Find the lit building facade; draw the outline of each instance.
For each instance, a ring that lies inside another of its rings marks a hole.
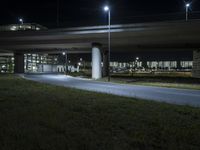
[[[28,31],[29,30],[37,31],[42,30],[47,30],[47,28],[41,25],[34,23],[26,23],[22,24],[12,24],[8,25],[0,26],[0,32],[3,31],[17,31],[24,30],[22,31],[26,30]]]

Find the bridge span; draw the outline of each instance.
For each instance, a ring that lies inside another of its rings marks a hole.
[[[19,73],[23,72],[23,53],[58,53],[65,49],[69,53],[92,53],[93,75],[94,79],[101,78],[101,67],[102,53],[104,60],[103,60],[105,68],[108,68],[108,60],[107,62],[108,56],[107,49],[108,42],[107,38],[108,34],[108,26],[93,26],[89,27],[81,27],[71,28],[55,29],[40,31],[27,31],[5,32],[0,32],[0,50],[2,53],[7,52],[5,53],[11,52],[15,54],[15,72]],[[200,60],[200,56],[199,52],[200,48],[200,20],[192,20],[187,22],[183,21],[160,22],[150,23],[129,24],[119,25],[111,25],[111,47],[112,53],[123,52],[129,53],[135,51],[146,51],[157,50],[161,52],[164,51],[194,51],[194,66],[193,70],[194,76],[200,76],[200,66],[199,64]]]

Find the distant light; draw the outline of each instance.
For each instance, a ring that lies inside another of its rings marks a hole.
[[[71,63],[70,59],[68,62]]]
[[[190,7],[190,3],[188,3],[187,2],[186,7]]]
[[[19,22],[21,22],[22,25],[23,23],[23,19],[21,18],[20,17]]]
[[[16,26],[12,26],[10,29],[10,30],[14,31],[18,28]]]
[[[38,27],[36,27],[36,30],[40,30],[40,28]]]
[[[104,9],[104,11],[109,11],[109,7],[107,6],[105,6]]]
[[[64,52],[61,54],[66,55],[66,53]]]
[[[139,60],[139,57],[136,57],[136,60]]]
[[[81,66],[81,63],[79,61],[78,66]]]
[[[81,59],[80,57],[80,61],[83,61],[82,57]]]

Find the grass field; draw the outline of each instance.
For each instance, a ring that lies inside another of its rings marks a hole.
[[[200,90],[200,79],[198,78],[193,78],[188,76],[184,76],[184,74],[178,75],[173,76],[173,74],[168,74],[170,75],[165,74],[159,75],[161,74],[156,75],[146,74],[134,74],[133,76],[125,74],[113,74],[111,77],[111,82],[125,84],[141,85],[148,86],[154,86],[161,87],[174,88],[189,89]],[[98,81],[107,81],[107,77],[103,78]]]
[[[111,82],[125,84],[141,85],[148,86],[154,86],[161,87],[174,88],[189,89],[200,90],[200,79],[191,77],[191,73],[188,72],[184,73],[172,72],[170,73],[156,73],[158,74],[144,73],[124,74],[122,73],[118,74],[116,73],[111,75]],[[91,75],[87,72],[81,72],[77,73],[69,73],[68,75],[72,76],[77,77],[91,78]],[[107,77],[103,78],[98,81],[107,81]]]
[[[200,109],[186,106],[179,106],[162,103],[125,98],[111,95],[101,94],[43,84],[33,82],[9,75],[0,76],[0,149],[3,150],[134,150],[145,150],[164,149],[196,150],[200,150]]]

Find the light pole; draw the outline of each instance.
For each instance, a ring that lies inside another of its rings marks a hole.
[[[108,12],[108,56],[109,54],[108,59],[108,81],[110,81],[110,58],[111,44],[111,31],[110,33],[111,25],[111,12],[109,6],[105,6],[104,9],[105,12]]]
[[[20,30],[23,26],[24,22],[22,18],[19,18],[19,22],[21,23],[20,28]],[[25,29],[24,28],[24,30],[25,30]]]
[[[65,58],[64,69],[65,67],[65,74],[69,73],[68,72],[68,59],[67,61],[68,57],[67,59],[67,53],[66,52],[62,52],[62,54]]]
[[[57,27],[59,27],[59,17],[60,13],[59,15],[60,9],[60,0],[57,0]]]
[[[139,57],[136,57],[135,63],[136,69],[137,70],[138,69],[138,65]]]
[[[190,5],[190,3],[186,3],[185,8],[186,6],[186,21],[188,21],[188,12]]]

